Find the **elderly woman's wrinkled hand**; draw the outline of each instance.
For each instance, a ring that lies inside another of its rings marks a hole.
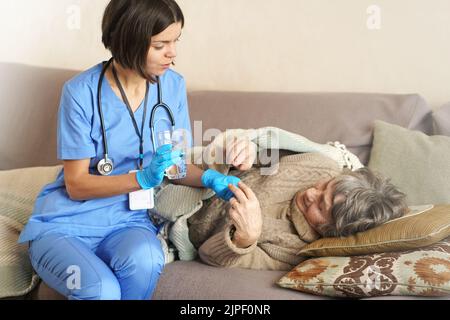
[[[229,186],[230,190],[234,193],[235,197],[230,200],[231,207],[229,211],[229,215],[232,223],[236,229],[232,240],[235,245],[241,248],[246,248],[258,241],[262,231],[262,216],[259,202],[253,191],[246,185],[242,182],[238,182],[239,189],[232,185]]]
[[[243,138],[233,138],[231,142],[226,146],[226,163],[232,165],[237,169],[241,171],[249,170],[253,165],[256,159],[257,155],[257,148],[256,144],[249,139],[245,137]]]

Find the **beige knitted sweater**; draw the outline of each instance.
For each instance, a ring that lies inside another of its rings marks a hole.
[[[281,159],[277,174],[268,176],[261,175],[257,167],[238,175],[255,193],[260,203],[263,219],[263,226],[262,233],[257,243],[245,249],[235,247],[230,238],[230,231],[231,225],[228,217],[229,203],[214,196],[203,208],[189,219],[189,236],[191,241],[199,250],[199,256],[205,263],[216,266],[249,268],[254,269],[279,270],[290,270],[305,259],[297,255],[301,248],[319,238],[318,234],[311,228],[298,208],[294,200],[296,193],[306,189],[322,179],[328,179],[339,174],[340,169],[337,163],[330,158],[317,153],[307,153],[287,156]]]

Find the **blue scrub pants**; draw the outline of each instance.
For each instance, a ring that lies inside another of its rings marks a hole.
[[[165,263],[164,255],[155,231],[139,227],[132,227],[116,231],[103,238],[69,236],[61,234],[48,234],[31,242],[29,250],[32,266],[45,283],[71,300],[142,300],[151,298]]]

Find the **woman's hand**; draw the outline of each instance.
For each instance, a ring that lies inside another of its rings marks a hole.
[[[230,190],[234,193],[235,197],[231,198],[230,202],[231,206],[229,213],[232,223],[235,226],[236,230],[233,237],[233,243],[240,248],[246,248],[257,242],[261,234],[262,228],[262,216],[259,202],[253,191],[241,181],[238,188],[232,185],[229,186]]]
[[[253,165],[256,159],[257,155],[257,146],[250,139],[246,138],[233,138],[231,142],[227,145],[225,150],[226,154],[226,163],[232,165],[236,168],[241,171],[249,170]]]
[[[203,186],[212,189],[216,194],[220,198],[226,201],[230,200],[234,194],[229,190],[229,185],[235,185],[237,186],[240,179],[234,176],[227,176],[221,173],[211,169],[209,169],[202,174],[201,181]]]
[[[142,189],[147,190],[159,186],[163,181],[165,174],[165,170],[169,168],[182,159],[183,155],[181,150],[172,151],[172,145],[164,145],[157,149],[154,155],[150,164],[147,168],[137,172],[136,177],[137,180]]]

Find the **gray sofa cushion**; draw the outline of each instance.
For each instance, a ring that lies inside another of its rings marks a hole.
[[[153,297],[156,300],[298,300],[331,299],[280,288],[276,283],[287,271],[258,271],[245,269],[233,268],[229,269],[212,267],[196,261],[184,262],[186,261],[177,261],[166,266]]]
[[[436,204],[450,204],[450,160],[450,137],[440,135],[428,136],[421,132],[410,130],[381,121],[375,121],[375,127],[374,142],[370,159],[369,168],[378,172],[387,177],[391,178],[392,183],[407,195],[407,205]]]
[[[435,111],[433,112],[434,128],[434,134],[437,135],[441,135],[450,136],[450,103],[447,103]]]

